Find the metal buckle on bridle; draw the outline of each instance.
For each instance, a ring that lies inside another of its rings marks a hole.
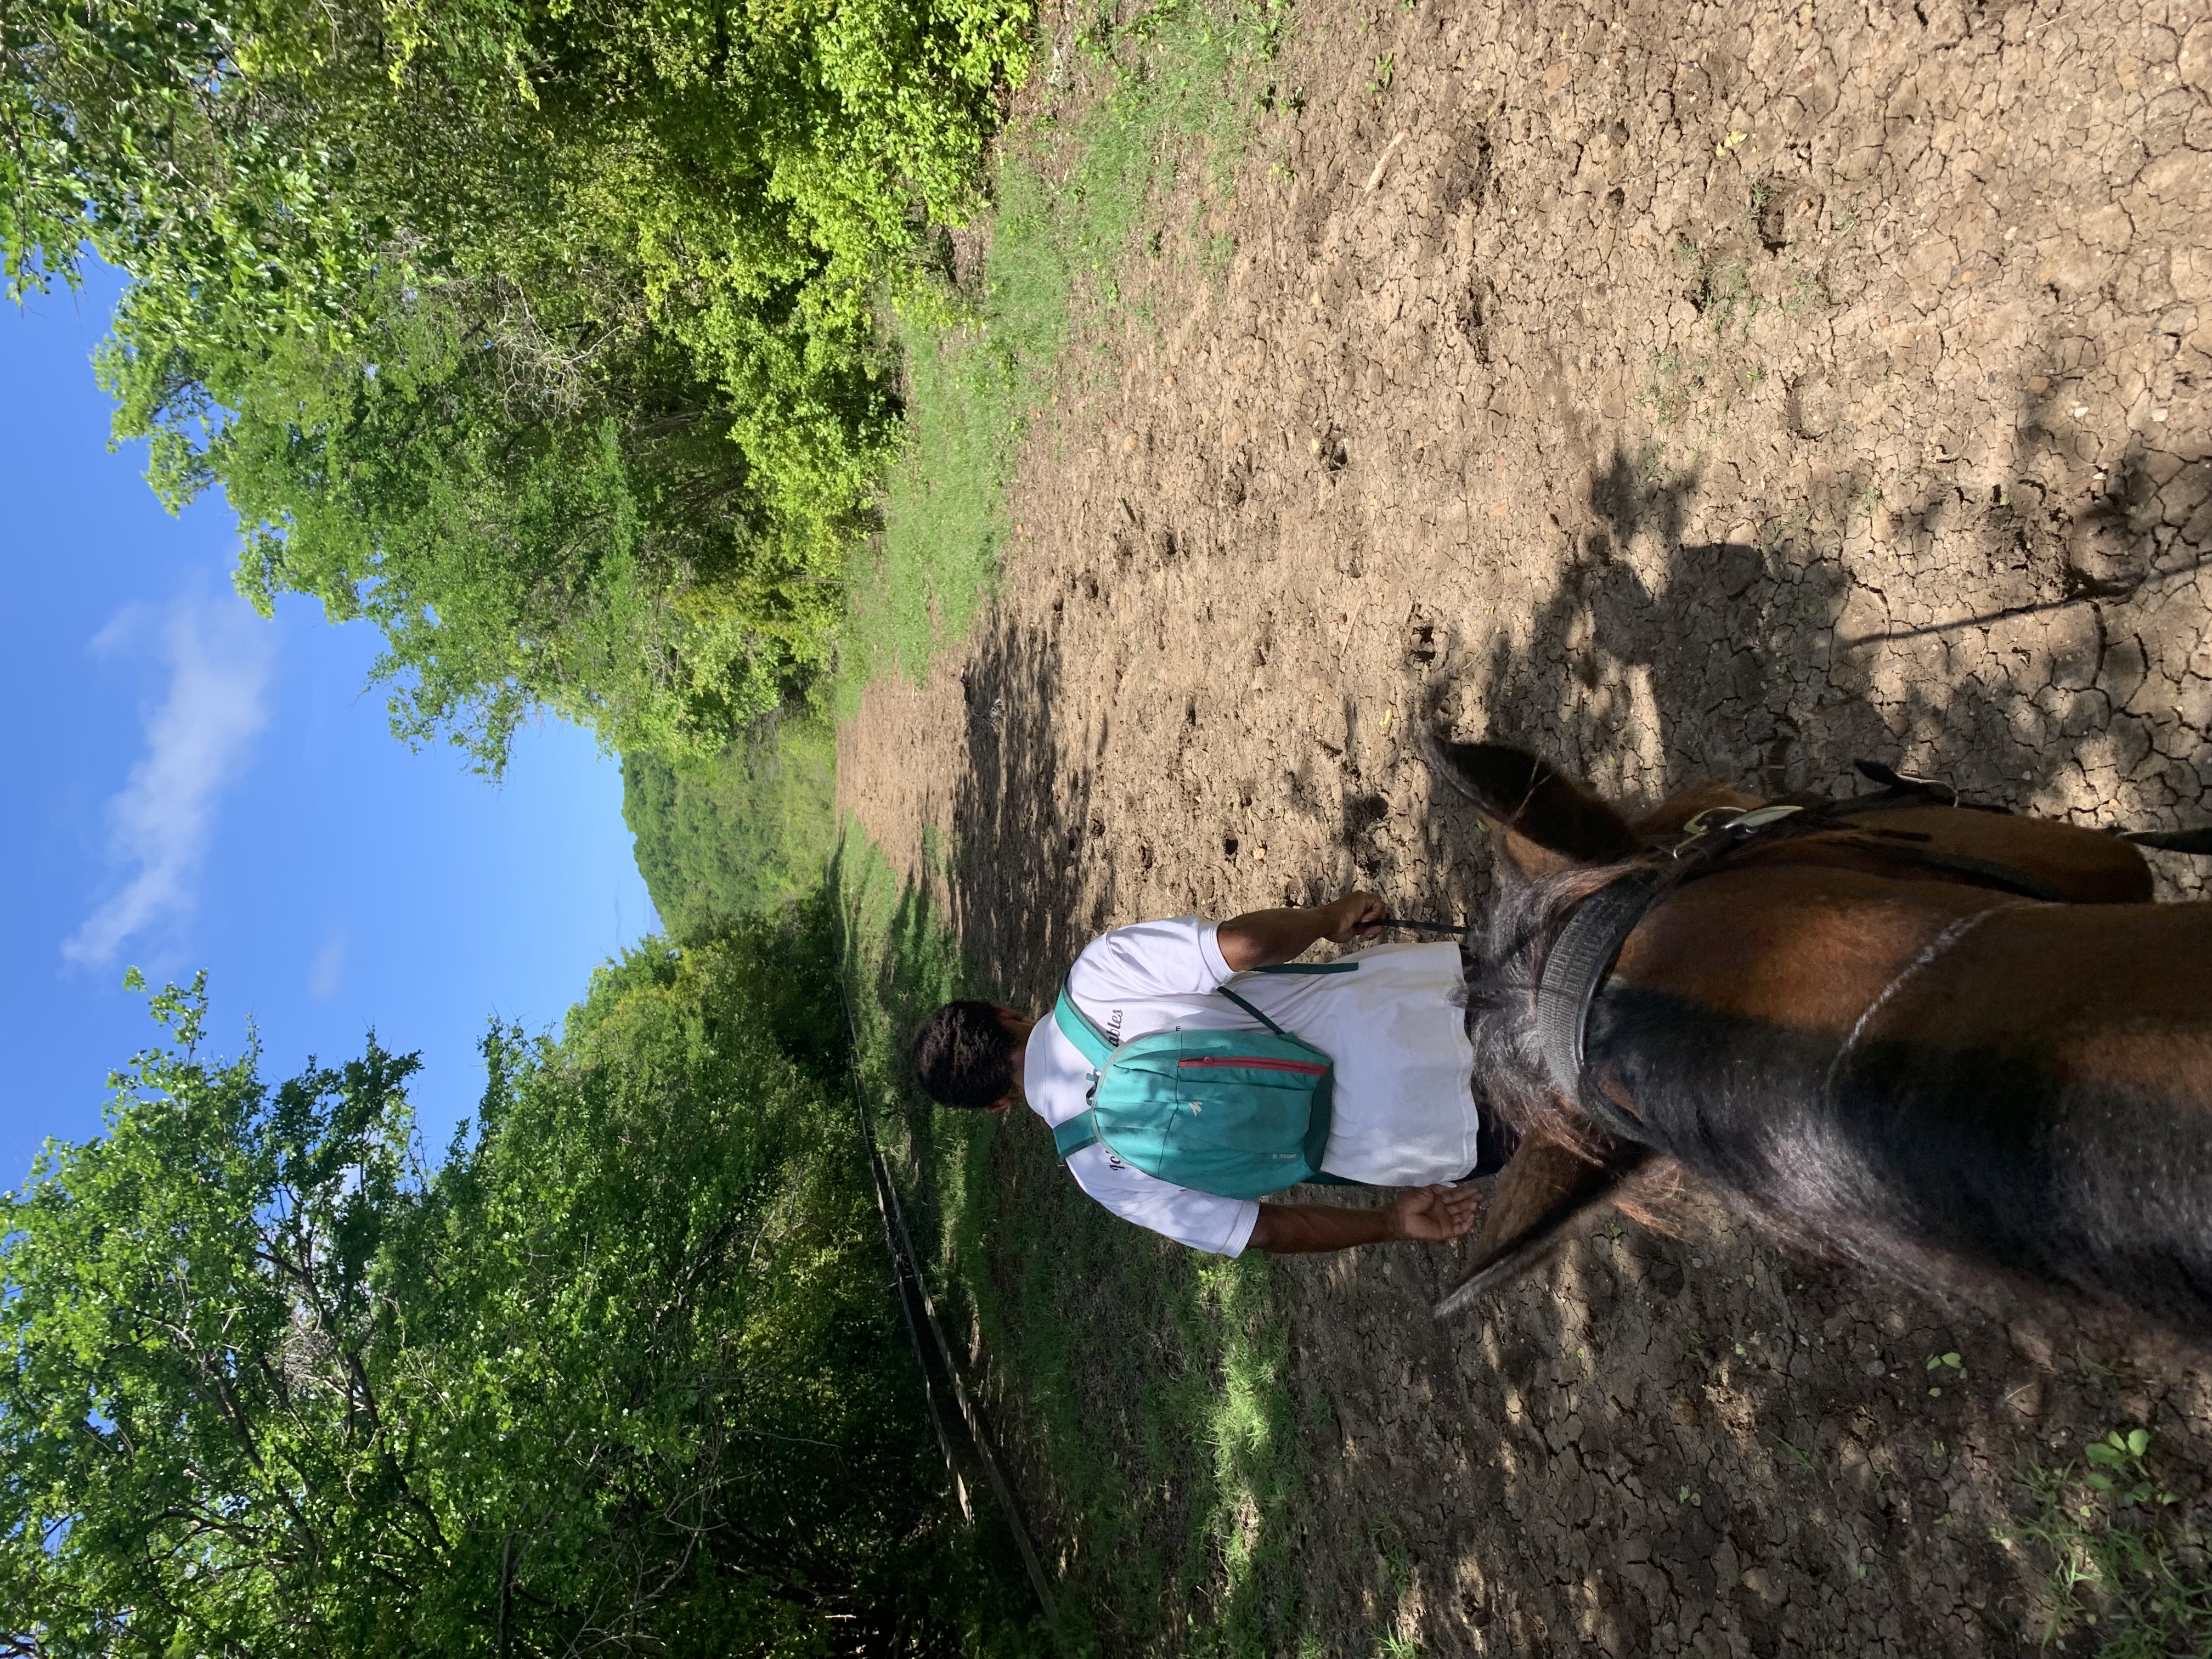
[[[1803,810],[1800,805],[1772,805],[1753,809],[1719,807],[1705,809],[1686,822],[1679,836],[1664,847],[1670,857],[1679,858],[1693,849],[1706,850],[1703,845],[1707,836],[1724,836],[1735,842]]]

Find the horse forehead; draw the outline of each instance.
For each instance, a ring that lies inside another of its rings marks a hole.
[[[1948,884],[1893,882],[1848,868],[1780,865],[1724,872],[1692,884],[1668,899],[1630,936],[1615,966],[1614,978],[1693,1003],[1717,1013],[1798,1030],[1846,1030],[1882,988],[1957,919],[1989,906],[1990,893]]]
[[[2063,1064],[2082,1064],[2100,1072],[2179,1066],[2212,1091],[2212,905],[2056,905],[2010,902],[1959,941],[1926,985],[1905,988],[1881,1025],[1923,1042],[1960,1049],[2002,1047],[2025,1041]],[[2134,1056],[2125,1069],[2118,1065],[2121,1054]]]

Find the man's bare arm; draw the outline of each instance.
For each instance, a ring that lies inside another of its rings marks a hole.
[[[1217,941],[1226,965],[1235,973],[1291,961],[1322,939],[1341,944],[1376,936],[1376,924],[1389,915],[1387,907],[1373,894],[1353,892],[1324,906],[1249,912],[1220,924]]]
[[[1438,1242],[1461,1237],[1473,1227],[1481,1199],[1474,1188],[1452,1185],[1436,1185],[1402,1191],[1387,1206],[1370,1208],[1308,1204],[1262,1203],[1247,1247],[1274,1254],[1322,1253],[1377,1243],[1419,1241]]]

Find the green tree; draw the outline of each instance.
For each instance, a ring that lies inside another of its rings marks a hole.
[[[875,319],[883,297],[925,294],[915,257],[929,226],[969,214],[997,89],[1024,67],[1029,0],[814,0],[525,7],[503,0],[20,0],[0,16],[0,259],[17,287],[71,274],[85,246],[131,274],[100,371],[118,399],[118,433],[151,439],[155,483],[173,502],[223,483],[251,532],[242,584],[257,599],[299,591],[385,628],[402,732],[450,732],[496,767],[520,713],[538,702],[592,720],[610,742],[702,758],[822,669],[831,651],[847,545],[862,530],[898,411]]]
[[[205,1059],[202,988],[155,998],[168,1039],[118,1074],[103,1138],[48,1150],[0,1225],[0,1650],[60,1655],[555,1654],[589,1646],[684,1655],[945,1650],[997,1611],[989,1586],[939,1529],[942,1504],[849,1117],[830,1109],[816,1073],[787,1055],[828,1053],[818,937],[767,925],[685,954],[645,949],[599,975],[557,1043],[495,1032],[483,1115],[434,1168],[416,1153],[404,1092],[416,1063],[370,1043],[361,1059],[264,1088],[255,1050],[228,1062]]]
[[[678,939],[702,938],[736,918],[774,910],[818,885],[834,834],[835,738],[828,726],[802,710],[787,709],[729,746],[710,763],[675,767],[652,752],[631,752],[623,762],[623,814],[635,838],[636,862],[665,926]]]

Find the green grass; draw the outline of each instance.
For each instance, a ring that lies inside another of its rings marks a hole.
[[[2039,1547],[2048,1560],[2045,1644],[2076,1632],[2094,1632],[2098,1659],[2166,1659],[2169,1655],[2212,1659],[2212,1553],[2202,1516],[2166,1488],[2151,1465],[2148,1431],[2117,1430],[2087,1449],[2087,1464],[2054,1471],[2037,1466],[2020,1475],[2030,1511],[2016,1528],[2021,1539]]]
[[[1064,1650],[1252,1656],[1299,1650],[1296,1540],[1307,1512],[1305,1465],[1289,1375],[1286,1282],[1265,1256],[1224,1261],[1171,1246],[1106,1212],[1066,1178],[1039,1125],[1025,1115],[1005,1120],[937,1109],[902,1085],[898,1044],[913,1022],[941,1000],[1000,989],[969,972],[945,921],[936,871],[902,883],[879,853],[849,827],[831,868],[846,919],[844,969],[860,1031],[862,1070],[890,1163],[908,1184],[909,1217],[956,1343],[969,1343],[1000,1444],[1023,1470],[1038,1549],[1058,1582]]]
[[[1120,272],[1148,244],[1219,276],[1233,255],[1233,243],[1206,233],[1201,211],[1170,224],[1165,198],[1180,179],[1195,179],[1204,197],[1224,198],[1261,108],[1278,95],[1266,78],[1288,15],[1285,0],[1164,0],[1114,29],[1097,25],[1073,53],[1073,85],[1049,96],[1042,112],[1001,135],[980,299],[943,290],[897,316],[908,409],[905,443],[878,499],[884,532],[854,554],[837,706],[848,715],[867,679],[894,670],[919,680],[936,652],[964,638],[994,583],[1011,531],[1005,497],[1027,434],[1046,410],[1064,357],[1085,323],[1122,304]]]

